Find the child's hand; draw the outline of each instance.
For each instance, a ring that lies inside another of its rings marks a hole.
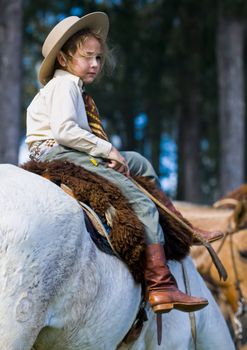
[[[108,162],[108,167],[112,168],[117,171],[127,176],[131,175],[130,174],[128,165],[125,158],[124,158],[116,148],[112,146],[112,148],[108,156],[109,159],[107,160]]]

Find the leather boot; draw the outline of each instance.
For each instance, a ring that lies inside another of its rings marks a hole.
[[[145,279],[149,296],[149,301],[154,312],[159,313],[166,313],[173,309],[175,309],[186,312],[193,312],[201,309],[208,305],[208,301],[203,298],[192,297],[184,293],[179,290],[175,279],[172,275],[166,263],[165,253],[162,244],[152,244],[146,247],[146,256]]]

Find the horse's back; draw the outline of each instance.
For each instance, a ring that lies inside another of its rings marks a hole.
[[[77,202],[66,194],[58,187],[49,181],[39,176],[10,165],[1,165],[0,170],[0,179],[2,183],[0,197],[5,199],[0,200],[0,208],[2,215],[0,221],[1,252],[0,263],[0,299],[5,302],[0,303],[0,324],[0,348],[7,350],[28,350],[34,343],[36,349],[70,349],[81,348],[96,349],[115,348],[127,332],[135,317],[140,299],[140,287],[136,285],[126,266],[116,258],[100,252],[93,243],[86,230],[83,214]]]
[[[45,322],[47,308],[50,301],[55,295],[65,279],[69,277],[82,243],[82,232],[85,227],[83,216],[77,203],[61,191],[58,187],[47,180],[11,165],[0,165],[0,209],[1,213],[0,228],[0,299],[5,301],[0,303],[0,315],[5,315],[0,320],[0,330],[1,348],[8,349],[17,349],[14,344],[17,334],[21,334],[23,338],[22,342],[26,345],[26,339],[29,339],[30,325],[32,329],[34,337]]]
[[[39,336],[35,347],[42,350],[53,349],[75,349],[79,348],[96,349],[115,349],[126,333],[134,319],[140,298],[140,288],[136,285],[126,267],[114,257],[110,257],[98,251],[85,233],[85,226],[79,205],[65,194],[56,186],[45,179],[13,166],[1,165],[0,170],[0,208],[1,212],[0,227],[1,250],[0,271],[0,316],[0,340],[0,348],[7,350],[28,350]],[[191,293],[196,296],[203,296],[209,298],[209,306],[195,314],[198,349],[203,350],[219,349],[230,350],[234,349],[223,319],[210,294],[191,261],[188,257],[184,263],[189,276]],[[165,349],[187,350],[194,349],[189,315],[175,310],[163,316],[163,345]],[[148,319],[139,340],[126,348],[134,350],[151,350],[158,349],[156,338],[155,316],[150,310]],[[180,288],[184,290],[183,274],[180,263],[170,262],[170,268],[178,282]]]

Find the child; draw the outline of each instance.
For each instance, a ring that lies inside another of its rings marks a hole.
[[[175,280],[168,268],[163,247],[164,241],[164,235],[159,224],[159,215],[156,207],[152,201],[138,189],[128,177],[130,175],[142,175],[152,177],[157,181],[157,177],[150,163],[142,156],[134,152],[120,153],[109,141],[103,129],[93,100],[85,91],[85,86],[96,80],[109,58],[109,54],[106,43],[109,25],[107,14],[95,12],[80,18],[72,16],[63,20],[54,27],[44,42],[42,53],[44,57],[39,73],[39,80],[44,86],[34,98],[27,110],[27,141],[30,151],[31,157],[43,161],[49,161],[53,159],[68,160],[106,178],[119,187],[125,195],[137,215],[144,226],[146,236],[146,258],[145,279],[149,293],[149,301],[155,313],[167,312],[174,308],[188,312],[199,310],[208,304],[206,299],[193,297],[183,293],[178,288]]]

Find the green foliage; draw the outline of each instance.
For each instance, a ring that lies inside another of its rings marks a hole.
[[[194,90],[199,98],[197,107],[200,120],[201,154],[202,191],[207,198],[217,185],[217,159],[218,155],[217,120],[217,90],[215,52],[215,40],[219,8],[227,14],[246,15],[246,0],[224,0],[216,2],[209,0],[153,0],[134,1],[130,0],[114,1],[85,1],[72,0],[56,1],[40,0],[34,1],[24,0],[24,97],[24,110],[38,88],[37,77],[37,66],[41,59],[41,45],[50,29],[60,19],[70,15],[82,16],[86,13],[97,10],[107,12],[110,18],[110,46],[114,48],[117,62],[117,66],[112,76],[107,76],[99,83],[89,88],[96,98],[103,118],[107,117],[107,128],[110,133],[120,135],[123,149],[139,150],[152,160],[157,171],[159,171],[160,146],[163,132],[167,132],[174,136],[178,134],[178,123],[189,99],[193,99]],[[148,124],[141,139],[135,139],[135,116],[144,112],[148,117]]]
[[[247,2],[244,0],[218,0],[218,5],[224,16],[240,18],[245,18],[247,14]]]

